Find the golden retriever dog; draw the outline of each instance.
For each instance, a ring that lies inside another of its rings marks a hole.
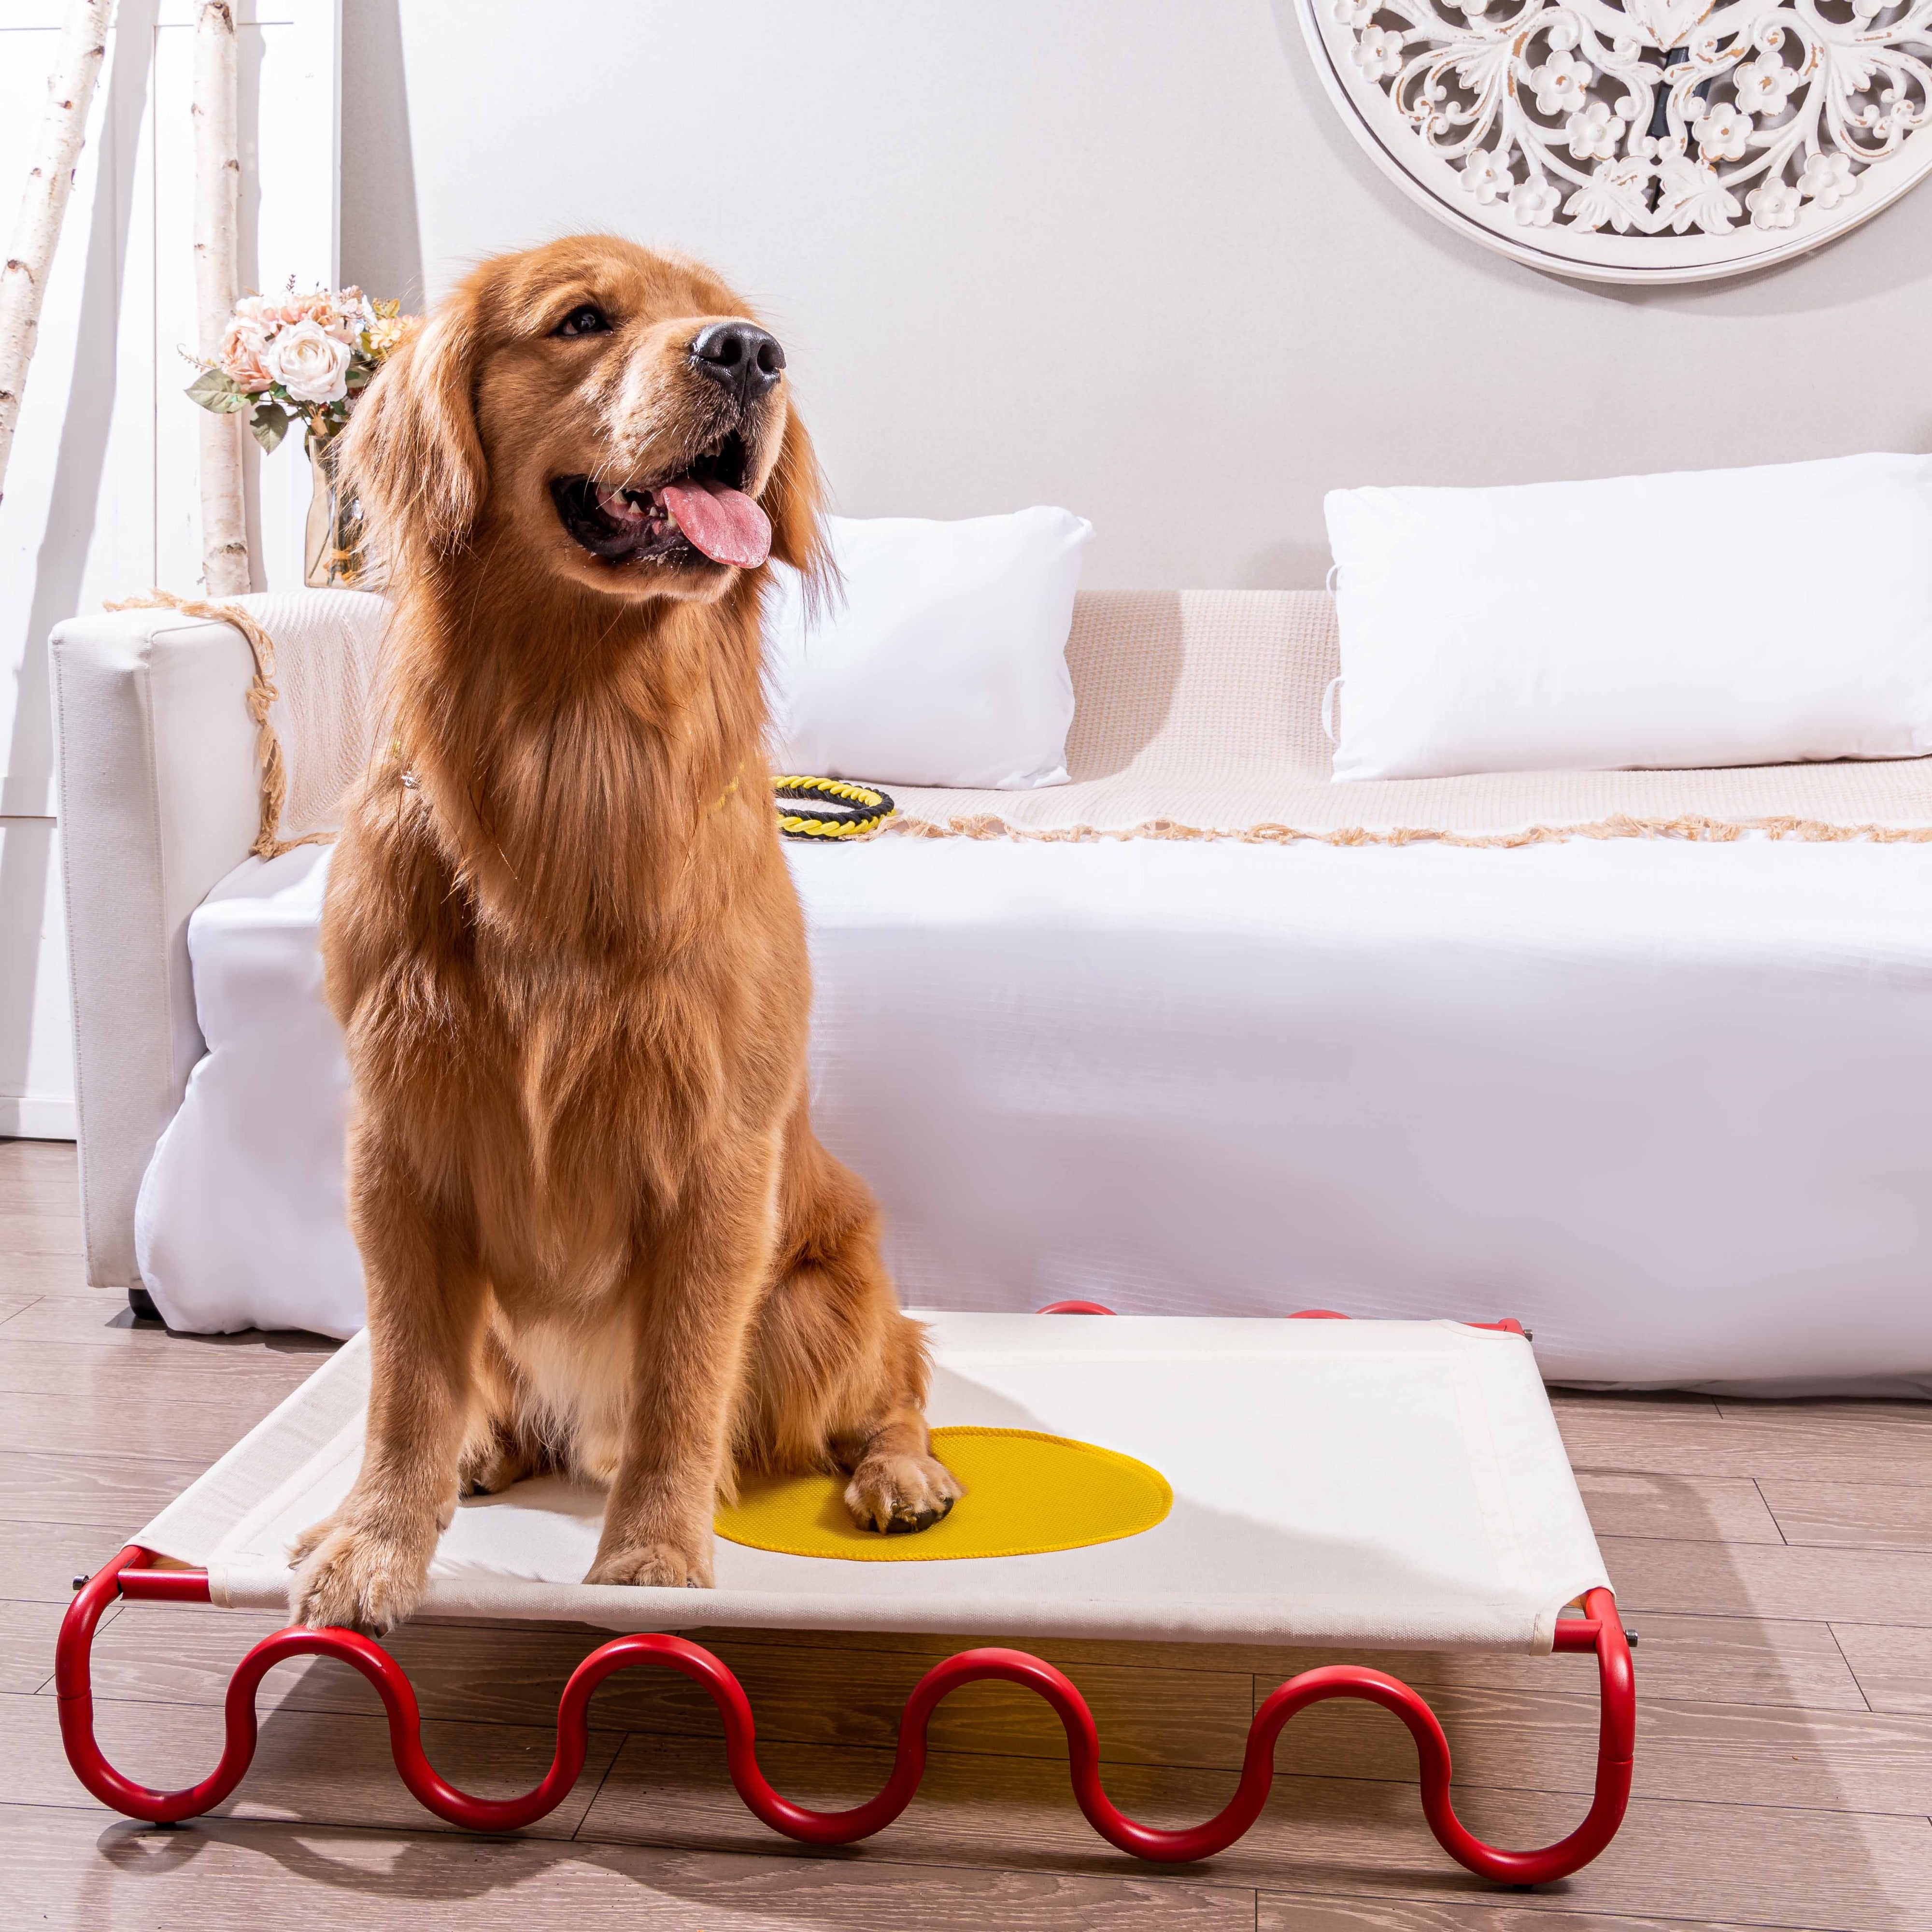
[[[458,1497],[557,1470],[608,1486],[594,1584],[710,1586],[714,1508],[742,1474],[839,1469],[857,1522],[888,1534],[927,1528],[962,1492],[930,1450],[923,1334],[897,1307],[868,1191],[814,1139],[806,1105],[809,980],[800,911],[779,842],[764,756],[759,604],[768,555],[826,582],[817,467],[775,338],[701,266],[605,236],[584,236],[488,262],[390,359],[356,409],[343,454],[396,587],[386,670],[388,742],[355,795],[334,859],[322,934],[328,995],[344,1030],[355,1093],[348,1158],[351,1220],[366,1269],[373,1379],[362,1468],[344,1503],[296,1545],[291,1605],[299,1622],[382,1632],[410,1613]]]

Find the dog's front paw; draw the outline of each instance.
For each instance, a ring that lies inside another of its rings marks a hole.
[[[380,1637],[407,1618],[421,1599],[434,1547],[434,1536],[420,1549],[331,1520],[314,1526],[292,1546],[290,1558],[299,1565],[290,1589],[292,1620],[310,1627],[340,1627]]]
[[[288,1546],[287,1556],[290,1569],[298,1569],[334,1527],[334,1517],[325,1518],[298,1535]]]
[[[710,1548],[698,1550],[687,1550],[668,1542],[650,1542],[628,1546],[609,1553],[601,1553],[585,1578],[586,1583],[632,1587],[683,1587],[706,1589],[715,1586]]]
[[[891,1534],[914,1533],[927,1529],[943,1519],[965,1491],[962,1484],[937,1460],[928,1455],[892,1454],[868,1457],[858,1466],[844,1494],[846,1504],[858,1526]]]

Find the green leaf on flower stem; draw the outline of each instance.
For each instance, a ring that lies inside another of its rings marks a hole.
[[[374,373],[372,369],[358,364],[352,364],[346,374],[345,380],[347,387],[351,392],[367,386]]]
[[[248,406],[250,398],[219,368],[212,367],[204,370],[184,392],[188,398],[212,412],[224,414],[237,412]]]
[[[271,400],[257,404],[250,418],[250,428],[263,450],[273,452],[285,436],[292,420],[289,414]]]

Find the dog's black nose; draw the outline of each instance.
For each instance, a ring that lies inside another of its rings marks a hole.
[[[766,393],[775,385],[785,365],[784,351],[776,339],[766,332],[747,322],[712,323],[693,340],[690,352],[694,363],[706,374],[734,390],[742,401],[752,400]]]

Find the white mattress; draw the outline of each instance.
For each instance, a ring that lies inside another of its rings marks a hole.
[[[1017,1312],[1073,1297],[1148,1314],[1273,1315],[1318,1305],[1366,1316],[1522,1320],[1547,1377],[1612,1384],[1932,1389],[1932,850],[1914,845],[1583,842],[1513,851],[1115,842],[1080,845],[892,840],[792,850],[814,950],[814,1102],[818,1130],[877,1190],[888,1215],[888,1252],[908,1300],[952,1309]],[[137,1227],[142,1276],[170,1319],[191,1330],[293,1325],[346,1335],[361,1323],[360,1270],[344,1222],[340,1144],[346,1077],[320,992],[316,940],[327,854],[308,848],[238,868],[191,922],[196,1002],[209,1048],[148,1172]]]
[[[1174,1506],[1156,1527],[1120,1540],[1047,1554],[953,1561],[869,1562],[797,1556],[718,1541],[715,1591],[584,1586],[601,1528],[602,1495],[549,1478],[461,1504],[440,1544],[423,1611],[431,1615],[564,1618],[619,1630],[736,1625],[1548,1651],[1560,1607],[1607,1579],[1528,1348],[1520,1337],[1444,1324],[934,1316],[932,1420],[1066,1435],[1141,1458],[1168,1479]],[[209,1572],[212,1600],[221,1606],[281,1608],[287,1596],[286,1545],[346,1495],[360,1462],[368,1357],[361,1340],[340,1353],[134,1540]]]

